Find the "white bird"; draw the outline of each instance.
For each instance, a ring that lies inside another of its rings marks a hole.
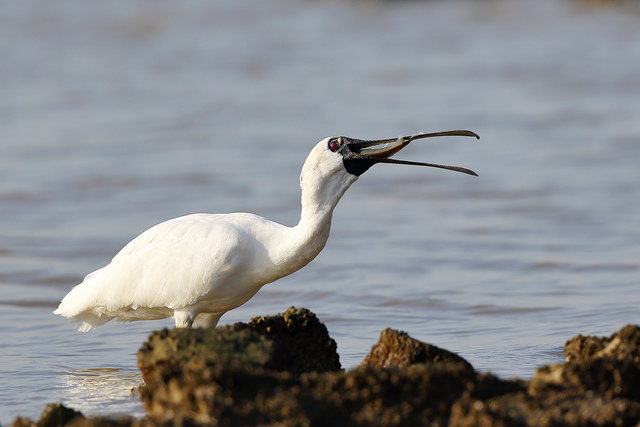
[[[476,175],[473,171],[458,167],[390,159],[391,156],[416,139],[438,136],[478,136],[471,131],[456,130],[382,140],[366,141],[343,137],[325,138],[314,147],[304,163],[300,177],[302,211],[299,223],[293,227],[288,227],[249,213],[211,214],[193,214],[172,219],[148,229],[125,246],[108,265],[89,274],[64,297],[54,313],[82,323],[78,329],[84,333],[113,319],[124,321],[147,320],[174,317],[176,327],[215,327],[223,314],[241,305],[254,296],[262,286],[299,270],[315,258],[324,247],[329,235],[333,211],[343,194],[358,177],[376,163],[393,163],[436,167]]]

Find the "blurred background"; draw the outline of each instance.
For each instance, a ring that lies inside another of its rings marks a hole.
[[[442,170],[378,165],[352,186],[336,209],[331,237],[323,253],[304,270],[267,286],[248,303],[222,317],[221,325],[283,311],[292,305],[315,311],[337,341],[343,367],[356,367],[386,327],[404,330],[413,337],[459,353],[478,369],[504,376],[531,377],[538,366],[562,361],[562,344],[577,333],[607,335],[640,318],[640,9],[637,2],[596,3],[567,0],[447,0],[392,2],[355,2],[287,0],[143,1],[15,0],[0,4],[0,384],[0,423],[9,423],[17,414],[36,418],[47,403],[60,401],[87,414],[143,414],[140,403],[130,390],[140,384],[135,354],[152,329],[172,326],[172,320],[123,324],[113,322],[85,335],[73,330],[73,324],[51,313],[64,295],[88,273],[107,264],[113,255],[140,232],[166,219],[191,213],[249,211],[292,226],[300,216],[298,173],[311,147],[323,137],[390,138],[413,133],[463,128],[478,132],[482,139],[446,138],[414,142],[398,158],[452,164],[476,170],[479,179]]]

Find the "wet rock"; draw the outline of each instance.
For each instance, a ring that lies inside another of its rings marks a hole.
[[[282,423],[286,425],[422,425],[426,423],[447,424],[451,405],[468,389],[468,383],[476,383],[476,374],[470,364],[457,355],[413,339],[404,332],[385,330],[364,365],[347,373],[341,371],[334,341],[329,337],[326,329],[309,310],[292,308],[277,316],[254,318],[247,324],[238,324],[213,330],[173,330],[154,333],[139,352],[139,363],[146,385],[140,393],[152,421],[164,424],[268,425]]]
[[[631,360],[634,364],[640,365],[640,327],[636,325],[627,325],[610,337],[586,337],[579,335],[573,338],[566,343],[564,347],[564,351],[567,361],[583,361],[601,358],[610,358],[616,360]]]
[[[422,342],[410,337],[407,333],[387,328],[381,333],[379,341],[373,347],[362,363],[363,366],[398,367],[405,367],[418,364],[436,365],[442,367],[449,366],[466,373],[466,378],[464,382],[466,395],[479,399],[486,399],[508,393],[526,390],[526,382],[521,380],[503,380],[491,374],[477,374],[471,364],[460,356],[454,353],[427,343]]]
[[[606,347],[609,340],[604,337],[596,337],[578,335],[565,343],[564,350],[567,362],[591,359],[594,355]]]
[[[471,372],[474,368],[464,359],[456,354],[429,344],[421,342],[410,337],[407,333],[387,328],[381,334],[378,343],[373,346],[371,350],[362,363],[369,366],[379,366],[383,367],[392,366],[403,367],[420,363],[437,363],[448,362],[463,363]]]
[[[311,371],[320,372],[336,371],[341,368],[335,341],[329,337],[327,329],[309,310],[292,308],[282,314],[252,319],[249,323],[211,329],[172,329],[154,333],[139,351],[139,365],[146,385],[141,390],[141,397],[151,418],[161,423],[218,423],[222,420],[233,420],[233,424],[263,424],[285,419],[304,419],[293,399],[291,389],[298,384],[298,378],[302,373]]]
[[[85,418],[81,413],[72,409],[66,407],[59,403],[47,405],[36,424],[37,427],[49,427],[66,425],[75,419]]]
[[[404,367],[384,367],[363,365],[347,373],[335,373],[322,375],[312,374],[301,376],[302,390],[299,401],[305,404],[305,414],[312,425],[374,426],[392,426],[447,425],[451,405],[465,392],[468,381],[474,381],[474,375],[463,363],[445,363],[441,364],[416,364]]]
[[[463,397],[468,399],[470,398],[478,400],[487,400],[499,396],[526,391],[528,382],[520,379],[513,379],[503,380],[490,373],[476,373],[475,381],[467,383],[467,389]]]
[[[635,426],[640,420],[640,327],[629,325],[607,338],[577,336],[565,344],[565,353],[568,363],[539,368],[525,390],[517,390],[485,399],[466,395],[452,406],[451,426],[508,426],[512,425],[535,426]]]
[[[251,319],[248,324],[238,323],[233,326],[233,330],[244,330],[249,329],[269,338],[274,344],[274,351],[271,365],[266,367],[289,372],[295,375],[305,372],[329,372],[341,369],[336,341],[331,338],[325,325],[319,321],[315,314],[304,308],[297,309],[291,306],[285,313],[273,316],[262,316]]]
[[[543,367],[538,369],[529,387],[530,394],[537,395],[555,391],[566,391],[580,393],[595,392],[609,399],[620,397],[640,400],[640,371],[637,365],[627,360],[616,361],[609,358],[602,358],[576,363],[571,363]]]
[[[501,379],[489,373],[477,373],[468,362],[456,354],[416,340],[403,332],[387,329],[360,366],[348,372],[341,371],[335,344],[315,315],[307,310],[290,308],[283,314],[252,319],[249,323],[215,329],[165,330],[152,334],[139,353],[139,362],[146,384],[140,392],[149,416],[141,420],[100,418],[88,418],[61,405],[49,405],[37,423],[20,417],[13,423],[15,427],[60,425],[71,426],[167,426],[202,425],[233,426],[237,425],[290,426],[328,425],[335,426],[452,426],[640,426],[640,326],[627,326],[610,337],[575,337],[565,345],[566,363],[539,368],[531,381]]]
[[[284,313],[273,316],[265,316],[253,319],[247,324],[240,323],[214,329],[176,329],[154,332],[138,353],[139,366],[143,374],[160,370],[163,377],[172,375],[190,360],[197,358],[208,364],[219,362],[245,363],[279,371],[286,371],[295,375],[310,371],[333,371],[341,369],[336,343],[329,335],[325,327],[310,310],[291,307]]]
[[[633,325],[627,325],[609,338],[598,338],[578,336],[567,342],[565,346],[565,352],[568,362],[564,364],[547,366],[538,369],[530,385],[530,394],[534,395],[555,390],[583,393],[590,392],[596,392],[608,399],[621,398],[627,398],[640,401],[640,327]]]
[[[150,413],[152,419],[161,423],[187,424],[250,425],[321,425],[344,426],[376,425],[380,426],[446,424],[451,406],[465,389],[465,383],[472,379],[462,364],[443,366],[415,365],[405,368],[360,367],[350,372],[303,374],[294,381],[292,376],[256,368],[246,370],[236,366],[219,366],[209,371],[209,383],[190,384],[185,388],[175,389],[173,398],[180,404],[169,407],[167,399],[163,399],[162,405],[152,406]]]
[[[86,418],[82,413],[66,407],[58,402],[47,406],[36,423],[31,420],[23,417],[16,418],[11,427],[61,427],[59,426],[73,427],[141,427],[146,424],[142,421],[137,421],[130,417],[123,416],[114,418],[104,417]]]
[[[640,405],[636,402],[623,399],[616,399],[610,400],[592,393],[582,394],[550,393],[541,396],[533,397],[525,392],[519,392],[484,400],[462,399],[453,405],[451,412],[450,427],[493,426],[529,426],[533,427],[556,426],[632,426],[636,424],[640,416]]]

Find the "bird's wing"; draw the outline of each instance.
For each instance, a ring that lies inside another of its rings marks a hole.
[[[222,215],[191,215],[162,223],[146,232],[126,246],[111,262],[121,267],[116,269],[132,276],[119,278],[118,282],[127,282],[134,286],[127,292],[130,304],[134,306],[151,307],[165,306],[171,308],[183,307],[194,303],[203,296],[211,292],[212,288],[246,264],[246,255],[242,247],[245,243],[246,237]]]
[[[246,238],[234,225],[225,220],[223,215],[212,215],[198,214],[173,219],[154,226],[131,241],[115,256],[109,265],[88,275],[83,282],[71,291],[60,305],[63,311],[76,313],[90,311],[106,314],[128,309],[165,307],[172,309],[188,306],[209,293],[229,276],[237,273],[247,261],[243,248]]]

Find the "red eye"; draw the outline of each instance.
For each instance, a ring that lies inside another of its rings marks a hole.
[[[333,152],[337,151],[340,146],[340,144],[335,140],[331,140],[329,143],[329,147],[332,152]]]

